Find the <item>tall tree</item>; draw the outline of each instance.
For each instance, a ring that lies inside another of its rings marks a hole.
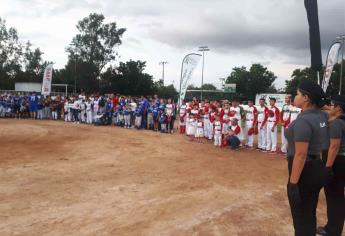
[[[256,94],[260,93],[264,93],[273,90],[274,86],[274,82],[277,78],[274,73],[270,71],[265,67],[259,64],[253,64],[249,70],[246,69],[246,67],[235,67],[232,72],[225,82],[230,83],[236,83],[236,92],[239,99],[244,100],[251,99],[255,99]]]
[[[101,14],[92,13],[87,17],[78,22],[77,27],[79,33],[73,38],[71,43],[67,50],[70,60],[76,60],[81,62],[94,64],[96,69],[96,73],[95,77],[99,76],[106,65],[114,60],[117,56],[116,47],[122,43],[121,38],[123,34],[126,30],[125,28],[118,28],[115,22],[108,23],[104,23],[105,17]]]
[[[21,69],[22,55],[23,55],[22,50],[23,47],[19,40],[17,30],[11,27],[7,29],[6,21],[0,18],[0,87],[4,89],[10,89],[14,87],[14,79]]]
[[[143,72],[146,66],[146,62],[138,61],[133,61],[131,60],[123,64],[122,61],[117,69],[109,67],[106,72],[102,74],[102,90],[112,92],[120,93],[126,95],[151,95],[155,93],[156,87],[152,76]]]
[[[169,85],[167,86],[161,86],[157,88],[157,94],[160,98],[164,98],[166,99],[170,98],[176,100],[177,98],[178,93],[177,91],[173,85]]]

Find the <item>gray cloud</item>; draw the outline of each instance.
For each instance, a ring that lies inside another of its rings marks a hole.
[[[285,1],[278,5],[276,1],[248,1],[242,1],[243,5],[242,11],[239,4],[235,5],[236,9],[231,9],[231,4],[222,7],[228,8],[228,14],[225,14],[223,10],[216,6],[217,0],[212,10],[201,10],[200,14],[189,16],[184,12],[179,16],[180,20],[167,21],[164,26],[155,27],[151,26],[148,30],[149,36],[160,42],[177,48],[196,47],[202,44],[206,44],[214,50],[223,53],[248,53],[252,52],[259,53],[270,53],[272,57],[278,54],[284,54],[290,58],[296,58],[297,62],[301,57],[308,58],[309,43],[308,26],[303,1]],[[321,34],[322,44],[323,50],[326,50],[338,34],[345,33],[345,5],[342,0],[330,0],[319,5]]]

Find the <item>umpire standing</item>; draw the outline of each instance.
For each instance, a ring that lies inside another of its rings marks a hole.
[[[333,96],[330,111],[330,116],[336,118],[330,122],[329,128],[330,140],[330,145],[327,158],[323,160],[326,166],[328,176],[326,184],[324,189],[325,191],[327,206],[327,213],[328,221],[325,227],[319,227],[317,231],[318,234],[328,236],[341,236],[343,229],[345,217],[345,198],[344,194],[345,178],[345,97],[338,95],[334,97]]]
[[[303,110],[296,120],[292,122],[286,130],[285,136],[288,141],[288,148],[287,152],[289,177],[287,188],[288,198],[292,215],[295,232],[295,236],[316,236],[316,211],[320,190],[324,184],[326,177],[326,171],[323,163],[320,157],[322,149],[322,134],[326,133],[323,129],[327,129],[328,119],[328,114],[319,110],[325,105],[325,94],[320,86],[309,80],[302,82],[297,90],[297,94],[294,100],[295,105]]]

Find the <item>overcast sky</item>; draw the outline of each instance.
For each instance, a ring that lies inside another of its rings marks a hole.
[[[177,88],[180,75],[181,62],[185,54],[192,52],[197,52],[198,46],[207,45],[212,51],[206,52],[204,82],[220,85],[219,78],[225,78],[230,74],[233,67],[244,65],[248,67],[253,63],[262,63],[277,75],[276,88],[284,87],[284,81],[290,78],[293,69],[309,66],[310,62],[308,26],[303,0],[159,0],[61,0],[57,1],[37,0],[0,0],[0,16],[7,21],[7,26],[17,28],[21,40],[25,41],[29,40],[44,52],[44,59],[55,62],[55,68],[63,68],[67,61],[67,56],[65,49],[77,32],[76,25],[78,21],[94,12],[104,14],[107,22],[114,21],[121,27],[127,28],[123,38],[123,44],[119,47],[120,61],[135,60],[147,61],[147,67],[146,72],[153,75],[157,81],[161,77],[162,69],[158,61],[168,61],[165,72],[166,84],[174,83]],[[323,56],[323,62],[325,62],[328,48],[338,35],[345,34],[345,0],[321,0],[319,4],[319,15]],[[191,83],[198,86],[201,84],[201,62],[196,70]]]

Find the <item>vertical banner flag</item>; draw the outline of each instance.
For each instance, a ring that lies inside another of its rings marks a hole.
[[[311,59],[311,66],[314,71],[320,71],[322,68],[322,62],[321,47],[320,32],[319,28],[318,9],[317,0],[304,0],[305,7],[306,9],[309,26],[310,43]]]
[[[201,56],[200,54],[191,53],[186,56],[185,57],[183,60],[181,70],[180,90],[179,103],[180,104],[185,97],[188,84],[192,76],[192,74],[194,70],[198,64],[200,60]]]
[[[337,63],[339,50],[340,50],[341,44],[340,42],[337,42],[333,44],[330,49],[327,58],[326,65],[322,86],[323,89],[325,93],[329,84],[330,79],[333,69],[334,65]]]
[[[51,91],[52,77],[53,69],[53,65],[51,64],[49,64],[46,68],[44,72],[43,80],[42,85],[42,89],[41,94],[45,96],[50,95]]]

